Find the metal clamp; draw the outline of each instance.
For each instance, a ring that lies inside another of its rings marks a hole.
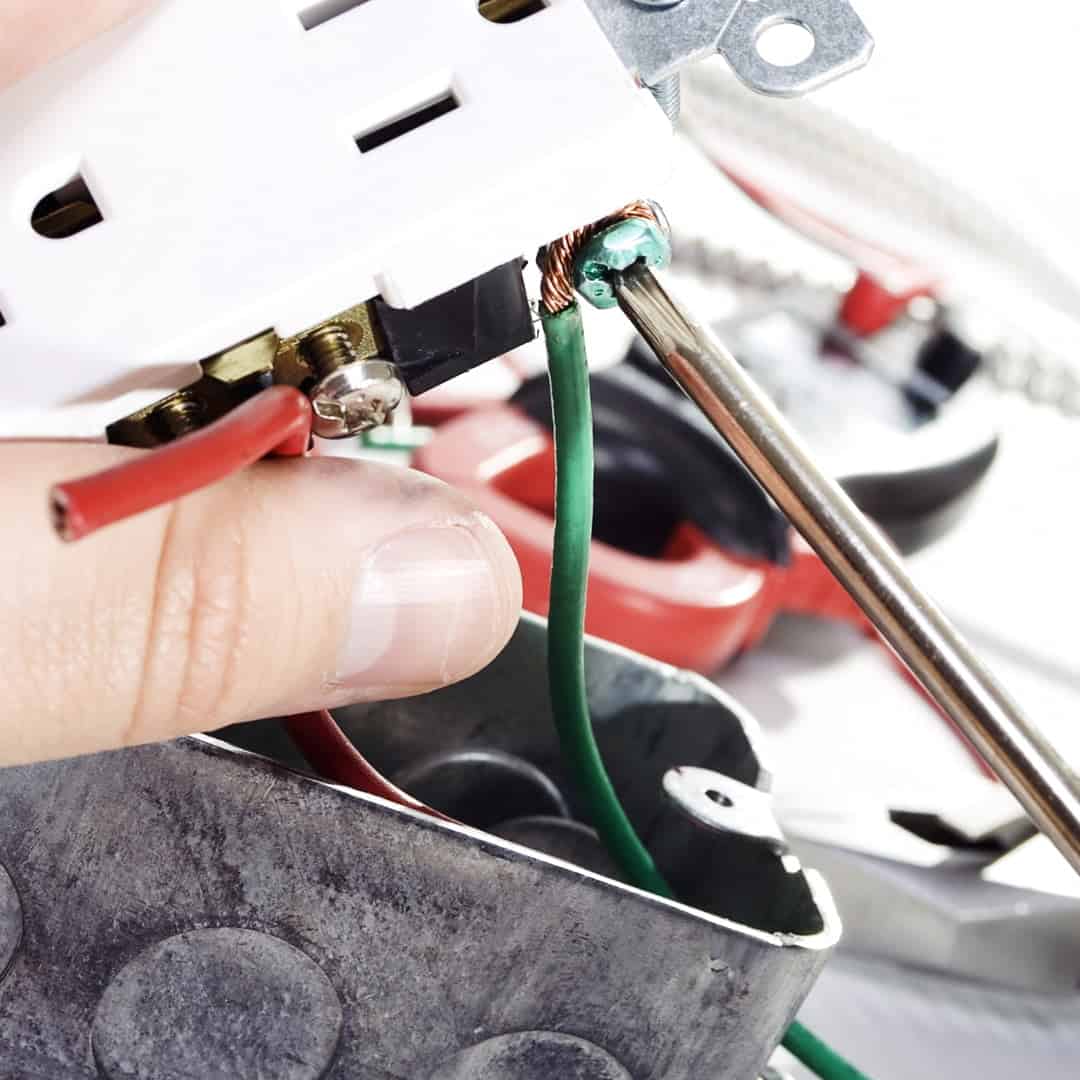
[[[662,779],[666,796],[693,821],[713,831],[732,833],[762,843],[778,853],[787,852],[788,846],[773,813],[771,795],[767,792],[743,783],[709,769],[681,766],[667,771]]]
[[[687,901],[711,900],[713,913],[692,910],[596,876],[607,869],[594,836],[566,818],[517,818],[498,826],[502,839],[308,778],[266,760],[202,738],[2,771],[0,784],[0,1075],[90,1080],[153,1076],[477,1080],[658,1080],[744,1080],[761,1075],[766,1057],[809,991],[840,931],[827,887],[755,839],[701,827],[663,798],[657,781],[674,761],[700,761],[748,786],[765,783],[753,721],[707,681],[610,646],[588,643],[589,697],[603,751],[638,822],[668,838],[665,867],[687,882]],[[417,699],[360,705],[340,716],[380,769],[399,778],[423,759],[430,780],[433,753],[458,765],[486,747],[472,820],[553,808],[537,785],[524,803],[506,765],[531,784],[538,770],[569,791],[547,702],[543,622],[527,615],[502,656],[474,678]],[[281,725],[269,722],[232,729],[227,735],[298,765]],[[502,791],[492,795],[490,764]]]
[[[755,91],[773,96],[788,97],[803,94],[864,66],[870,58],[874,43],[864,24],[846,0],[743,0],[725,29],[719,44],[719,50],[741,81]],[[763,35],[775,25],[799,25],[813,36],[813,48],[805,59],[788,66],[777,65],[765,59],[758,47]]]
[[[864,66],[873,51],[873,39],[847,0],[680,0],[665,6],[620,0],[586,0],[591,10],[628,69],[646,85],[656,86],[688,64],[721,51],[744,84],[761,93],[779,96],[797,95]],[[799,24],[814,36],[813,52],[799,63],[786,68],[768,63],[758,51],[758,40],[769,27],[783,23]]]

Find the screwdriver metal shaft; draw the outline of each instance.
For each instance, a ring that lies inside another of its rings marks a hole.
[[[952,718],[1041,829],[1080,874],[1080,781],[1048,741],[1033,727],[936,606],[913,582],[896,550],[832,479],[820,471],[802,442],[759,387],[727,350],[672,299],[651,271],[640,264],[613,279],[619,305],[669,371],[815,550],[938,704]]]

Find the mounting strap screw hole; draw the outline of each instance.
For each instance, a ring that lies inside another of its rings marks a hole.
[[[758,30],[755,41],[755,46],[758,53],[765,62],[776,67],[791,67],[808,60],[815,50],[815,37],[813,31],[805,24],[792,18],[779,17],[764,23]]]
[[[718,790],[710,789],[705,792],[706,797],[713,802],[723,807],[731,807],[734,805],[733,800]]]

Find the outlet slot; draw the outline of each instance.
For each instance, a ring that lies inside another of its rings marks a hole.
[[[31,214],[31,224],[35,232],[49,239],[67,239],[103,222],[103,215],[84,178],[79,174],[72,179],[40,200]]]
[[[6,321],[2,310],[0,310],[0,329],[6,325]]]
[[[343,15],[369,1],[367,0],[320,0],[320,2],[312,4],[301,9],[298,14],[301,23],[305,30],[310,31]]]
[[[361,135],[356,138],[356,143],[361,153],[368,153],[426,125],[431,122],[459,108],[459,103],[453,93],[449,93],[434,101],[419,107],[406,114]]]
[[[547,6],[546,0],[478,0],[478,7],[481,15],[489,21],[500,24],[507,24],[517,22],[535,15],[544,10]]]

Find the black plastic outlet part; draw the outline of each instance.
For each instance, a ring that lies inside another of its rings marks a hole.
[[[982,366],[982,354],[947,328],[942,328],[932,335],[920,348],[917,358],[917,369],[951,394],[957,392]],[[914,390],[909,390],[908,395],[915,405],[924,405]]]
[[[391,359],[398,367],[410,394],[416,396],[532,340],[536,334],[522,273],[524,261],[519,259],[498,267],[413,309],[393,308],[380,299],[376,301],[379,321]]]

